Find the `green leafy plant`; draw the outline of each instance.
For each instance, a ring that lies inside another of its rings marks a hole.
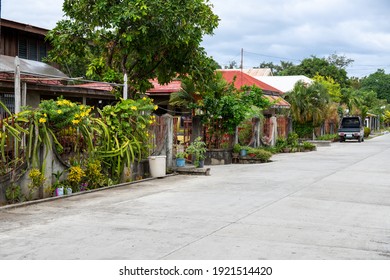
[[[40,170],[36,168],[32,168],[29,173],[29,177],[31,181],[28,185],[29,191],[29,195],[28,199],[31,200],[34,194],[39,188],[39,187],[43,186],[43,184],[46,179]]]
[[[195,167],[199,167],[200,163],[200,161],[205,159],[206,150],[206,146],[205,142],[203,142],[201,137],[198,137],[187,147],[186,152],[194,157],[194,163]]]
[[[254,158],[259,159],[261,163],[262,162],[268,162],[272,156],[272,153],[261,148],[252,148],[247,152],[254,155]]]
[[[305,150],[307,150],[312,151],[316,149],[316,145],[312,143],[308,142],[304,142],[303,141],[302,146],[304,149]]]
[[[99,111],[101,119],[97,118],[93,120],[97,127],[96,128],[100,135],[99,142],[95,149],[96,156],[102,161],[103,168],[111,177],[114,181],[118,181],[122,174],[125,165],[130,166],[134,160],[143,158],[147,156],[149,152],[149,128],[155,121],[155,117],[150,114],[158,108],[151,99],[144,97],[145,98],[134,100],[130,99],[122,100],[113,106],[109,105]]]
[[[278,152],[280,152],[285,148],[287,147],[288,143],[287,144],[287,139],[283,138],[279,138],[276,140],[275,147]]]
[[[185,152],[177,152],[176,154],[176,158],[180,158],[183,159],[187,157],[187,153]]]
[[[338,138],[338,134],[325,134],[320,136],[319,137],[318,135],[317,140],[324,140],[337,141],[339,137]]]
[[[16,183],[11,183],[6,189],[6,194],[5,192],[7,202],[11,204],[20,202],[22,198],[21,186],[20,188],[20,186],[15,184]]]
[[[287,141],[288,146],[290,146],[292,148],[297,148],[299,146],[299,142],[298,139],[299,141],[298,134],[296,133],[292,132],[288,134]]]
[[[368,138],[371,132],[371,129],[368,127],[364,127],[364,138]]]
[[[94,159],[89,161],[86,167],[85,172],[85,178],[87,179],[88,183],[88,189],[93,189],[101,187],[104,185],[104,177],[102,173],[102,169],[101,162],[98,160]]]
[[[71,167],[70,167],[67,180],[72,187],[73,189],[77,191],[80,186],[81,182],[85,175],[85,173],[80,166],[73,166]]]
[[[233,153],[239,153],[241,149],[241,145],[237,143],[233,145]]]

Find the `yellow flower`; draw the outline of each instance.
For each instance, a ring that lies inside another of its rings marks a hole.
[[[40,118],[39,121],[39,123],[45,123],[47,120],[44,118]]]
[[[137,110],[137,107],[135,106],[131,106],[131,110]]]
[[[154,107],[154,110],[157,110],[158,108],[158,106],[156,104]]]
[[[62,110],[57,110],[58,115],[59,114],[62,114]]]
[[[75,118],[79,118],[81,116],[79,114],[75,114]]]
[[[155,122],[153,120],[149,120],[149,124],[153,124]]]
[[[44,113],[44,117],[47,117],[47,115],[48,114]]]
[[[146,101],[148,99],[145,97],[143,97],[142,100]]]
[[[79,120],[72,120],[72,123],[76,125],[81,121]]]

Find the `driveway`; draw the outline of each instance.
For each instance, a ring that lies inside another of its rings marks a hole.
[[[273,162],[267,164],[211,166],[211,176],[190,176],[180,175],[142,182],[102,191],[11,209],[0,209],[0,259],[201,259],[386,259],[390,259],[390,133],[364,142],[333,143],[330,147],[322,147],[316,152],[274,155]]]

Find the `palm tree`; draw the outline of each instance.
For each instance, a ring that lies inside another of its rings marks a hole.
[[[351,113],[354,107],[359,105],[361,100],[360,99],[358,95],[357,96],[356,91],[351,88],[343,88],[341,91],[341,97],[340,104],[344,104],[346,105],[348,109],[348,113]]]
[[[190,78],[186,78],[182,80],[181,85],[181,90],[177,92],[175,92],[170,95],[170,99],[169,101],[170,105],[187,108],[190,104],[195,102],[196,100],[195,96],[197,93],[196,91],[194,82]]]
[[[286,99],[291,105],[291,114],[294,121],[300,124],[311,123],[313,127],[317,127],[322,124],[324,120],[326,115],[327,107],[330,102],[330,97],[326,88],[322,84],[318,82],[314,82],[313,84],[309,85],[302,81],[298,81],[295,85],[293,90],[286,95]]]

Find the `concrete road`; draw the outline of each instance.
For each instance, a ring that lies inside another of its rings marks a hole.
[[[317,152],[288,154],[280,154],[273,157],[273,162],[268,164],[211,166],[211,176],[175,176],[133,184],[121,187],[13,209],[0,209],[0,259],[217,259],[390,259],[390,134],[362,142],[333,143],[331,147],[320,147]]]

